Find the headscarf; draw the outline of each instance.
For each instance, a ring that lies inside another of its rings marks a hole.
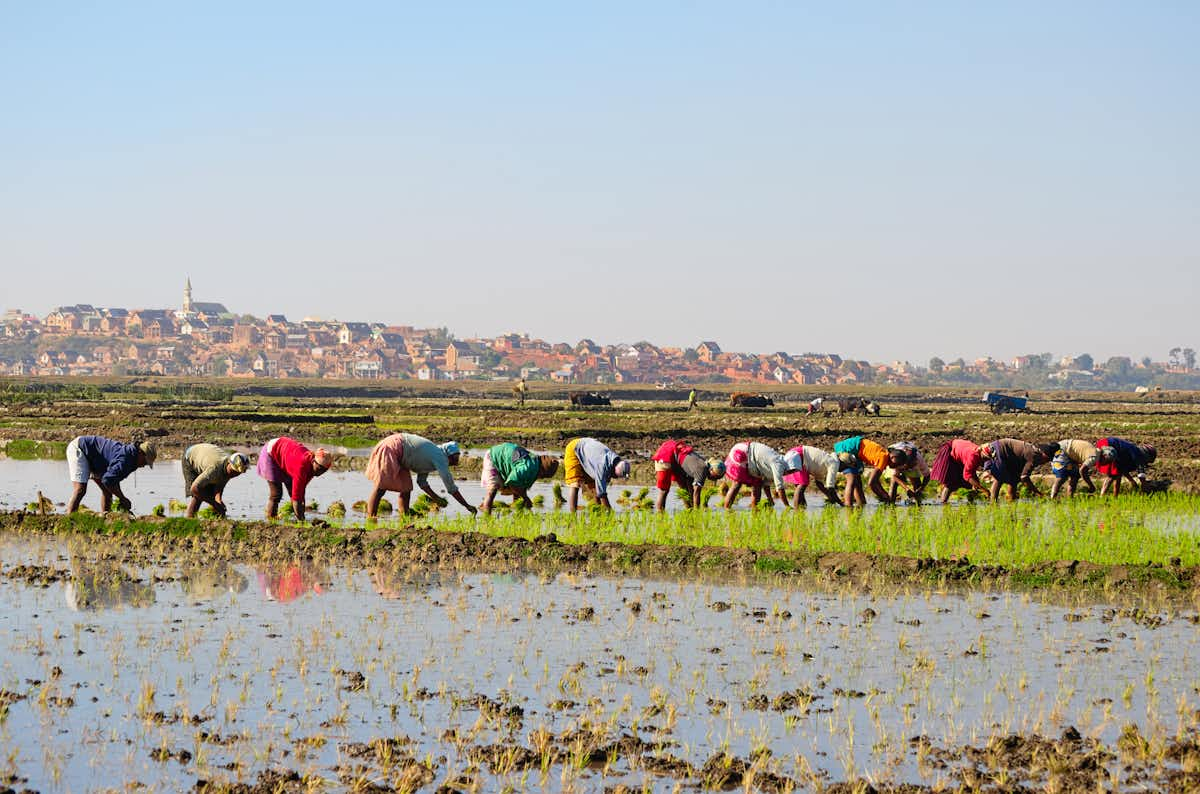
[[[724,476],[726,472],[726,468],[725,464],[722,460],[715,458],[710,458],[706,461],[710,479],[717,480]]]
[[[613,470],[613,476],[619,478],[625,478],[629,476],[631,469],[631,465],[628,460],[618,459]]]
[[[247,469],[249,464],[249,459],[244,453],[234,453],[229,457],[228,464],[231,469],[238,474],[244,473]]]

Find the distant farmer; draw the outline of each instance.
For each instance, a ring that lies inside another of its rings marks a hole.
[[[899,487],[903,481],[908,497],[919,503],[923,491],[930,479],[930,470],[919,448],[912,441],[901,441],[888,446],[888,452],[894,462],[888,469],[891,481],[888,493],[892,500],[895,501]]]
[[[980,453],[984,459],[984,470],[990,474],[993,479],[990,488],[990,498],[993,502],[997,501],[1001,487],[1006,486],[1010,502],[1017,500],[1017,486],[1023,483],[1036,496],[1041,496],[1040,492],[1031,479],[1032,472],[1039,466],[1049,462],[1051,457],[1047,449],[1038,447],[1028,442],[1010,438],[1003,438],[980,446]]]
[[[846,506],[862,506],[866,504],[865,491],[862,477],[865,470],[870,467],[871,471],[867,478],[866,485],[880,502],[891,504],[895,500],[882,488],[882,475],[887,468],[898,465],[902,459],[899,451],[889,450],[873,440],[858,436],[852,436],[836,443],[833,450],[838,457],[841,468],[847,479],[843,500]]]
[[[1083,479],[1089,491],[1095,492],[1096,488],[1090,477],[1099,461],[1099,453],[1097,447],[1090,442],[1079,439],[1064,439],[1056,443],[1057,450],[1051,459],[1051,468],[1055,478],[1050,491],[1050,498],[1056,498],[1064,482],[1066,482],[1068,496],[1074,496],[1079,480]]]
[[[801,509],[807,506],[805,491],[810,483],[814,484],[825,496],[828,503],[841,506],[841,500],[836,489],[839,466],[838,458],[834,454],[812,446],[805,445],[791,448],[783,455],[790,472],[784,476],[784,482],[796,486],[792,504],[794,508]]]
[[[698,405],[697,392],[695,388],[692,388],[689,393],[687,409],[690,411],[693,409],[698,409]]]
[[[66,448],[69,477],[75,488],[68,505],[68,513],[76,512],[91,480],[96,482],[102,492],[102,511],[108,513],[112,507],[112,498],[116,496],[118,509],[128,511],[132,508],[131,502],[121,491],[120,483],[137,469],[143,466],[153,467],[157,452],[155,445],[147,440],[138,444],[120,442],[101,436],[87,435],[74,438]]]
[[[988,491],[979,480],[977,472],[984,465],[979,445],[966,439],[959,438],[943,443],[934,459],[930,477],[941,484],[939,498],[942,504],[947,503],[951,495],[957,491],[968,486],[977,491],[987,493]]]
[[[520,498],[527,508],[533,506],[527,492],[537,479],[551,477],[558,468],[558,461],[550,455],[536,456],[525,448],[514,443],[508,442],[494,445],[484,453],[481,484],[485,493],[484,500],[479,509],[486,514],[490,513],[496,494],[501,493]]]
[[[270,519],[276,518],[284,487],[289,492],[295,517],[302,522],[305,517],[305,498],[307,486],[312,479],[327,472],[338,455],[321,448],[313,452],[300,442],[287,437],[278,437],[267,442],[260,451],[257,464],[257,472],[268,484],[270,493],[265,515]]]
[[[438,445],[416,434],[394,433],[377,443],[370,456],[364,475],[376,485],[368,501],[367,515],[370,520],[376,518],[380,502],[387,490],[398,493],[400,513],[410,514],[410,499],[413,488],[412,472],[417,474],[417,485],[440,507],[445,508],[449,502],[433,490],[428,481],[429,474],[436,471],[447,491],[460,504],[473,515],[478,510],[463,497],[449,468],[459,463],[461,452],[459,445],[453,441]]]
[[[824,397],[818,397],[809,401],[807,413],[810,415],[824,412]]]
[[[519,382],[518,386],[516,388],[519,404],[522,408],[524,406],[527,392],[527,385],[525,377],[522,377]]]
[[[683,490],[682,498],[686,507],[699,506],[702,488],[708,479],[718,481],[725,473],[725,464],[719,459],[705,459],[689,444],[671,439],[664,442],[652,457],[654,463],[658,493],[656,507],[658,511],[664,510],[667,497],[673,480]]]
[[[186,515],[189,519],[195,516],[202,503],[208,503],[220,517],[225,517],[227,510],[223,498],[223,491],[229,480],[245,472],[249,464],[249,458],[241,453],[230,453],[213,444],[202,443],[191,446],[186,449],[181,460],[181,469],[184,481],[186,498],[190,499]]]
[[[565,483],[568,489],[568,507],[574,513],[578,508],[579,491],[585,487],[599,504],[610,511],[611,505],[606,492],[611,479],[628,478],[631,467],[629,461],[623,459],[607,446],[594,438],[582,437],[570,441],[566,446],[563,462]]]
[[[1105,495],[1111,487],[1114,496],[1119,495],[1122,477],[1127,478],[1135,489],[1141,489],[1140,474],[1157,459],[1156,447],[1149,445],[1139,445],[1127,440],[1115,437],[1107,437],[1097,441],[1098,457],[1097,472],[1105,477],[1100,490],[1101,495]]]
[[[733,446],[725,461],[726,476],[733,484],[727,493],[723,504],[726,509],[732,508],[743,485],[751,487],[751,507],[756,508],[760,500],[764,495],[768,504],[773,504],[773,495],[777,497],[787,506],[785,478],[787,474],[802,470],[802,464],[794,457],[789,461],[772,447],[758,442],[741,442]]]

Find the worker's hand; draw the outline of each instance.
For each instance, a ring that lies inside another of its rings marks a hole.
[[[445,509],[448,505],[448,500],[442,497],[434,497],[434,502],[438,505],[439,509]]]

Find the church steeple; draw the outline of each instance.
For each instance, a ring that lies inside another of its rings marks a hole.
[[[185,287],[183,295],[183,300],[182,311],[189,314],[192,310],[192,287],[190,281],[190,277],[187,277],[185,283]]]

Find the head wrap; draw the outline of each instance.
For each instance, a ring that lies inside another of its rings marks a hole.
[[[631,469],[629,461],[622,459],[618,459],[614,467],[613,475],[618,478],[624,478],[629,476]]]
[[[229,458],[228,463],[231,469],[238,474],[244,473],[247,469],[249,464],[249,459],[244,453],[233,453]]]
[[[717,480],[724,476],[726,471],[725,463],[721,460],[716,458],[708,458],[707,465],[710,479]]]

